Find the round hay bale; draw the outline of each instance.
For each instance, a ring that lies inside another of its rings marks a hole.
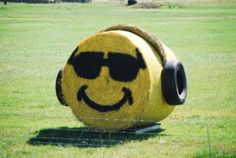
[[[141,3],[137,3],[134,7],[136,8],[149,9],[159,9],[161,6],[161,4],[157,2],[139,2]]]
[[[69,106],[76,117],[88,126],[95,128],[106,130],[119,130],[160,121],[165,118],[172,112],[175,107],[169,104],[181,104],[185,101],[186,95],[186,80],[184,70],[180,69],[182,65],[176,58],[173,52],[154,36],[134,26],[126,25],[115,25],[98,32],[82,41],[75,49],[57,78],[57,92],[59,101]],[[166,73],[162,73],[166,64],[169,69]],[[164,83],[167,90],[163,92],[163,83]],[[174,80],[167,78],[173,74]],[[162,77],[167,81],[162,83]],[[177,92],[177,102],[175,92]],[[171,69],[173,66],[178,68]],[[182,85],[180,89],[178,85]]]

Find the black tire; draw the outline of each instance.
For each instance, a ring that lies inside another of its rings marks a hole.
[[[164,97],[166,101],[169,105],[180,105],[184,103],[186,99],[187,93],[187,81],[184,68],[181,62],[179,61],[171,61],[166,63],[162,71],[161,79],[162,81],[162,90]]]
[[[137,1],[135,0],[128,0],[128,4],[126,5],[133,5],[137,3]]]
[[[67,106],[68,106],[65,101],[64,98],[61,87],[61,82],[62,74],[62,70],[60,70],[57,75],[56,80],[56,95],[58,100],[62,105]]]

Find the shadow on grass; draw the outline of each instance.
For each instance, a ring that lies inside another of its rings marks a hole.
[[[161,134],[160,133],[165,130],[163,129],[159,129],[146,133],[141,134],[137,134],[133,131],[129,130],[125,131],[109,131],[111,132],[106,131],[102,131],[91,129],[86,127],[74,128],[60,127],[62,128],[48,129],[43,129],[37,132],[37,135],[29,140],[27,143],[31,145],[45,145],[66,146],[87,147],[110,147],[119,144],[121,144],[132,141],[139,141],[146,140],[150,138],[158,135],[159,136],[165,136]]]

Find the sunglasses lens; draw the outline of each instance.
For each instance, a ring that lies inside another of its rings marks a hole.
[[[109,53],[108,58],[109,58],[109,62],[110,74],[113,79],[117,81],[121,81],[126,82],[134,80],[137,76],[137,75],[139,68],[139,67],[135,58],[127,54],[115,53]]]
[[[74,58],[73,65],[74,69],[78,76],[89,79],[93,79],[97,77],[99,75],[101,68],[101,63],[103,59],[103,56],[104,54],[100,52],[89,52],[83,53],[83,52],[79,54],[79,55]]]

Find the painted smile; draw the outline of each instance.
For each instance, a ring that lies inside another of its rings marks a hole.
[[[85,90],[89,87],[85,85],[84,84],[79,90],[77,94],[77,99],[78,101],[82,101],[82,98],[86,104],[91,108],[96,110],[100,112],[107,112],[116,110],[120,109],[127,101],[131,106],[133,103],[132,92],[127,88],[123,87],[122,90],[124,93],[124,95],[122,99],[116,103],[112,105],[102,105],[97,103],[92,100],[87,96]]]

